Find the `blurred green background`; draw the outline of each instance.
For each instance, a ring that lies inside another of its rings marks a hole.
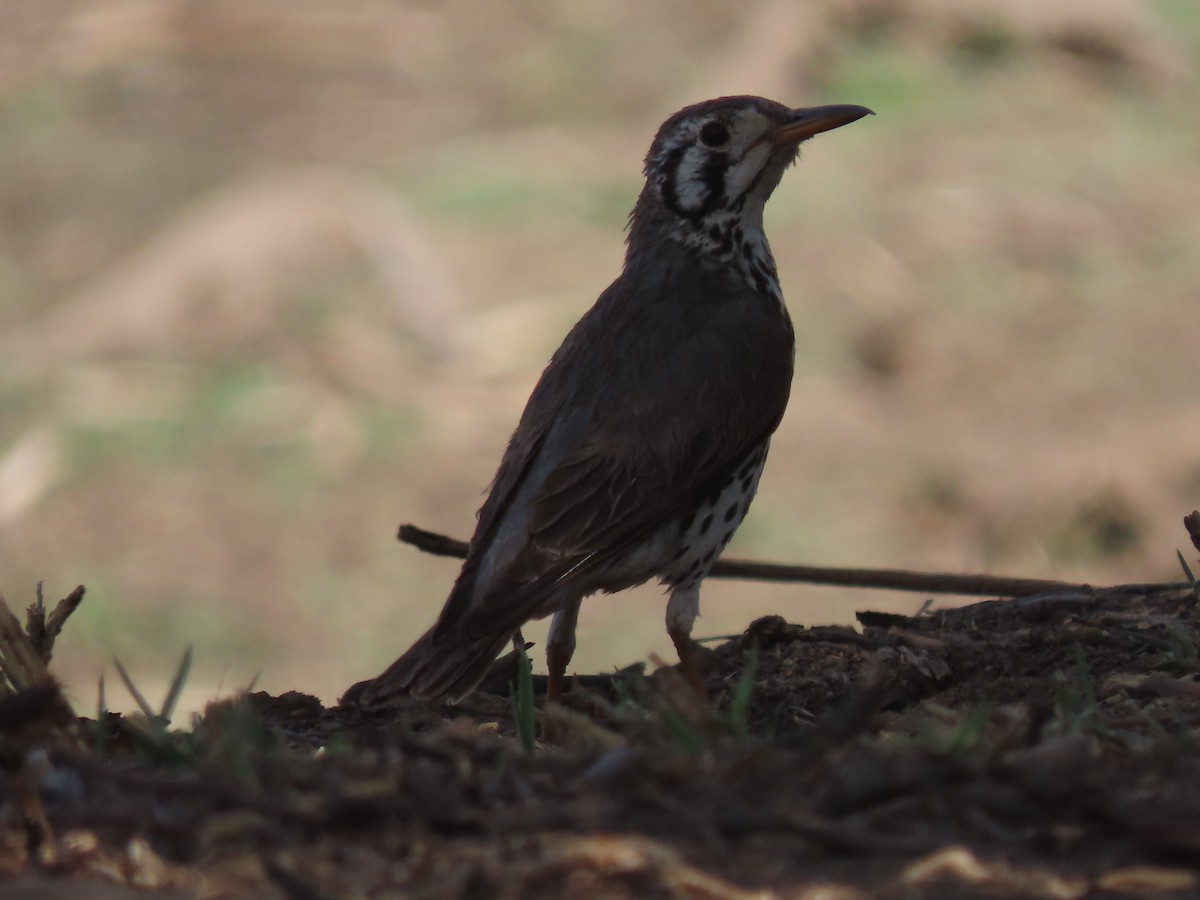
[[[878,116],[812,141],[768,208],[767,224],[798,333],[797,380],[757,501],[729,554],[817,564],[948,569],[1104,582],[1179,578],[1180,516],[1200,505],[1200,13],[1195,0],[855,0],[611,3],[226,0],[2,0],[0,36],[0,590],[20,609],[43,578],[51,601],[82,581],[90,592],[60,643],[55,667],[84,706],[115,653],[154,696],[187,642],[196,644],[191,704],[247,684],[315,692],[326,700],[385,665],[433,620],[458,568],[395,543],[401,520],[464,537],[529,390],[562,335],[620,268],[624,220],[640,186],[641,157],[659,122],[683,104],[728,93],[759,93],[795,105],[845,101],[873,106]],[[855,608],[916,609],[923,597],[710,581],[697,635],[736,632],[764,612],[811,624],[851,620]],[[575,669],[601,670],[670,651],[654,586],[586,606]]]

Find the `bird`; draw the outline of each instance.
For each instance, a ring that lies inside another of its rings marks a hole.
[[[794,365],[794,331],[763,225],[763,208],[806,139],[873,114],[866,106],[836,105],[796,108],[756,96],[728,96],[689,105],[668,117],[657,131],[644,162],[644,185],[629,218],[623,270],[567,335],[535,385],[482,506],[464,564],[434,625],[358,695],[362,704],[379,704],[405,697],[456,704],[477,687],[502,649],[529,620],[553,615],[546,643],[548,699],[559,699],[572,655],[581,602],[593,593],[619,591],[657,577],[667,588],[666,625],[687,681],[702,695],[706,692],[691,640],[703,579],[744,518],[757,489],[771,440],[788,404]]]

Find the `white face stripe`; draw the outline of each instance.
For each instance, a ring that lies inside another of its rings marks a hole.
[[[773,148],[767,144],[761,142],[756,144],[737,163],[730,167],[726,175],[726,194],[730,197],[739,197],[748,191],[767,163]]]
[[[697,145],[687,147],[675,172],[675,194],[677,205],[686,212],[697,212],[712,202],[712,185],[705,179],[704,168],[712,159],[712,153]]]
[[[764,205],[791,160],[778,155],[787,152],[764,137],[780,126],[780,118],[767,115],[752,107],[691,116],[674,124],[647,165],[648,172],[655,172],[658,192],[664,206],[679,218],[670,235],[713,263],[732,265],[753,291],[783,306],[776,266],[761,225]],[[730,138],[724,145],[709,147],[699,138],[703,127],[717,121],[727,129]]]
[[[761,139],[778,124],[753,108],[715,116],[699,116],[681,124],[678,133],[679,138],[662,156],[660,163],[674,153],[682,152],[678,164],[664,174],[671,182],[663,185],[664,194],[669,192],[678,210],[684,213],[697,213],[712,207],[721,201],[741,197],[752,185],[769,160],[774,148]],[[730,133],[730,139],[725,146],[709,148],[700,141],[699,134],[703,126],[713,121],[723,123]],[[705,169],[719,160],[722,171],[721,179],[713,179]],[[712,197],[715,188],[721,190],[722,196]]]

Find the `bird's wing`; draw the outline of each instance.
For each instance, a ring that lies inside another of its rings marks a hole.
[[[468,592],[454,591],[442,618],[457,604],[455,628],[467,634],[514,628],[539,612],[563,581],[588,585],[589,574],[620,558],[671,520],[681,518],[719,488],[730,471],[772,434],[783,413],[790,387],[793,340],[790,323],[777,307],[747,289],[712,292],[723,299],[698,302],[687,317],[652,298],[640,307],[626,295],[619,311],[601,299],[563,345],[532,396],[481,515],[472,550],[477,561],[466,565],[459,581],[479,579]],[[574,384],[574,396],[556,396],[543,385]],[[572,341],[580,332],[590,335],[589,342]],[[706,297],[701,288],[690,295]]]
[[[597,411],[587,435],[545,479],[529,522],[533,543],[569,557],[613,554],[624,550],[650,533],[693,510],[720,487],[728,474],[771,435],[783,414],[790,386],[792,337],[777,314],[747,315],[727,306],[709,312],[715,320],[651,360],[636,388]]]

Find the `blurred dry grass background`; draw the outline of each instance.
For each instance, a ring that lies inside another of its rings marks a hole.
[[[129,0],[1,0],[0,31],[0,590],[23,603],[41,578],[53,597],[84,581],[90,594],[59,646],[59,671],[81,701],[115,652],[153,689],[189,640],[197,645],[193,702],[249,682],[333,697],[351,682],[373,674],[431,622],[457,569],[394,543],[401,519],[464,537],[505,441],[549,352],[620,267],[624,219],[639,187],[640,158],[658,122],[680,105],[720,93],[761,93],[790,103],[851,102],[873,106],[878,117],[813,142],[768,209],[768,227],[798,331],[798,378],[757,503],[730,554],[810,563],[970,570],[1093,581],[1175,579],[1181,515],[1200,504],[1200,9],[1190,0],[858,0],[637,3]],[[846,621],[862,606],[914,608],[922,598],[710,583],[698,634],[731,633],[766,611],[807,623]],[[604,669],[668,649],[656,588],[591,603],[583,617],[577,669]]]

